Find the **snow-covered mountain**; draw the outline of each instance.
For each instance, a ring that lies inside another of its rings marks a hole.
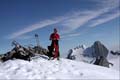
[[[95,55],[93,54],[94,50],[93,47],[87,47],[84,45],[80,45],[82,46],[78,46],[74,48],[69,50],[68,52],[67,59],[69,59],[73,60],[87,63],[91,64],[95,62],[96,59],[93,57]],[[119,67],[120,63],[120,56],[118,55],[114,55],[109,52],[107,58],[107,59],[110,63],[114,63],[112,64],[114,65],[109,67],[116,70],[120,70],[120,65]]]
[[[110,79],[114,80],[116,79],[120,79],[119,76],[119,72],[115,70],[104,67],[97,66],[95,65],[89,64],[82,62],[75,61],[66,59],[62,59],[62,57],[59,61],[57,60],[48,60],[44,57],[40,57],[38,56],[33,59],[33,60],[29,62],[29,61],[20,60],[16,59],[18,60],[9,60],[3,63],[0,63],[0,79]]]
[[[73,60],[85,62],[90,63],[93,59],[92,55],[91,55],[93,51],[92,52],[92,48],[88,47],[88,48],[84,45],[80,45],[82,46],[78,46],[74,48],[69,50],[68,53],[68,54],[67,58]]]

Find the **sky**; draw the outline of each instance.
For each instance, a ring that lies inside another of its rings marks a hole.
[[[26,47],[29,45],[33,46],[36,45],[36,40],[35,42],[34,34],[38,34],[39,36],[40,41],[40,45],[44,47],[44,48],[48,48],[46,47],[51,44],[51,41],[49,41],[49,37],[52,32],[53,32],[53,28],[57,28],[61,38],[59,44],[60,42],[60,51],[61,55],[65,55],[69,49],[73,48],[79,45],[83,45],[90,46],[96,41],[98,40],[102,42],[107,48],[112,49],[119,49],[119,33],[120,27],[119,23],[120,13],[119,11],[120,5],[119,6],[120,0],[0,0],[0,53],[4,53],[10,50],[15,46],[10,45],[12,41],[15,40],[21,44]]]

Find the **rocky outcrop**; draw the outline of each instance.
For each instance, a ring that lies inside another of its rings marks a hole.
[[[36,46],[33,48],[31,49],[35,52],[33,53],[39,54],[43,54],[47,55],[48,50],[40,46]]]
[[[14,58],[19,59],[21,59],[30,61],[30,58],[36,55],[37,54],[39,54],[44,55],[42,54],[47,55],[48,50],[46,50],[46,49],[41,47],[37,47],[35,46],[34,48],[30,47],[26,48],[22,46],[18,43],[16,42],[11,43],[15,46],[12,50],[4,54],[0,55],[0,61],[4,61],[2,62],[12,59],[16,59]]]
[[[67,59],[75,60],[75,56],[74,55],[70,55],[74,52],[72,51],[74,50],[70,49],[68,54]]]
[[[84,55],[90,57],[96,57],[96,58],[101,56],[106,58],[108,55],[109,50],[106,48],[104,44],[103,44],[99,41],[95,41],[93,45],[92,46],[85,49],[84,51]]]
[[[94,57],[97,57],[102,56],[106,58],[108,55],[109,50],[99,41],[95,41],[97,42],[94,42],[93,46],[91,47],[94,48],[94,52],[93,53]]]

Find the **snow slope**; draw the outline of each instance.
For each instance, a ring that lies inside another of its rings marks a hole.
[[[119,79],[119,73],[118,71],[107,68],[94,65],[89,64],[82,62],[74,61],[66,59],[60,59],[60,61],[54,60],[52,60],[48,61],[48,60],[44,58],[38,57],[31,61],[30,62],[22,60],[10,60],[4,63],[0,63],[0,79],[114,79],[112,80],[117,79]]]
[[[114,66],[110,68],[115,69],[119,71],[120,71],[120,56],[116,55],[111,55],[113,54],[109,53],[108,58],[109,62],[113,63],[114,65]]]
[[[83,45],[78,47],[70,50],[72,50],[71,56],[74,56],[76,61],[80,61],[88,63],[90,63],[95,59],[93,57],[89,57],[88,54],[89,56],[92,52],[91,48],[89,48],[89,49],[84,46],[86,45]],[[86,55],[87,55],[87,56],[86,56]]]

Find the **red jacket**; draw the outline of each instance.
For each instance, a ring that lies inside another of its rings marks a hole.
[[[60,38],[59,34],[57,33],[52,33],[50,36],[50,40],[59,40]]]

